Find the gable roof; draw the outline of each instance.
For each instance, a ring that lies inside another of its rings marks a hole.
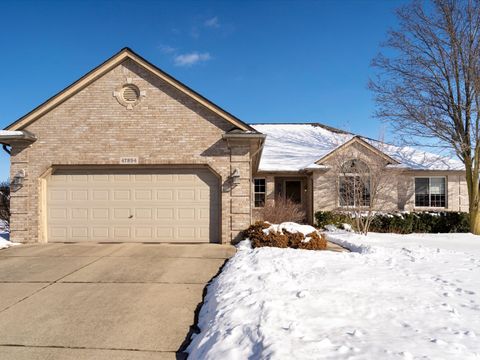
[[[379,149],[371,144],[362,139],[363,138],[355,134],[351,139],[344,143],[340,145],[324,156],[316,161],[315,164],[321,164],[327,160],[331,157],[338,151],[347,147],[354,143],[358,143],[369,150],[373,152],[383,159],[390,165],[396,165],[400,164],[399,162],[383,152]]]
[[[383,143],[364,137],[316,123],[292,124],[251,124],[256,130],[267,135],[258,171],[271,172],[311,170],[320,169],[324,167],[319,161],[326,158],[328,154],[355,138],[363,143],[371,146],[378,152],[382,149],[383,156],[394,161],[391,166],[415,170],[463,170],[463,164],[458,160],[406,146],[402,147]]]
[[[172,86],[189,96],[208,109],[212,111],[241,130],[257,132],[252,127],[207,99],[178,80],[174,78],[156,66],[152,64],[128,48],[124,48],[117,53],[70,85],[28,113],[5,128],[5,130],[20,130],[57,106],[127,59],[131,59],[139,65],[151,72]]]

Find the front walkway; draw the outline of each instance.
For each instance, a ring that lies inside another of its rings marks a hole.
[[[130,359],[181,359],[185,355],[181,352],[190,334],[190,328],[195,322],[196,311],[202,301],[204,289],[209,280],[216,275],[225,261],[235,253],[235,248],[227,245],[105,244],[49,244],[45,245],[24,245],[0,251],[0,358],[4,360],[43,359]]]
[[[337,252],[349,252],[349,250],[339,245],[329,241],[327,241],[327,248],[326,250]]]

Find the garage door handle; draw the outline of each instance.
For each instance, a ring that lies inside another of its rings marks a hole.
[[[129,219],[133,218],[133,215],[131,215],[130,214]]]

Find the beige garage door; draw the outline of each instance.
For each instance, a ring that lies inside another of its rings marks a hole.
[[[107,242],[218,242],[219,214],[219,183],[215,175],[206,168],[200,169],[177,169],[95,170],[91,169],[57,170],[47,180],[47,237],[49,242],[79,242],[84,241]]]

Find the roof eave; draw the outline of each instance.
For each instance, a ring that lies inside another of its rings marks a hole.
[[[226,133],[222,134],[222,138],[227,139],[259,139],[264,140],[266,137],[266,135],[261,133],[256,132],[254,133]]]
[[[0,143],[6,145],[10,145],[15,142],[33,142],[37,140],[36,136],[32,133],[28,131],[24,130],[17,134],[16,135],[17,130],[14,134],[6,134],[0,135]]]

